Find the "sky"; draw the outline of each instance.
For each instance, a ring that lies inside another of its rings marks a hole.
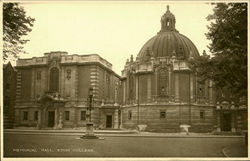
[[[103,58],[110,62],[113,66],[113,70],[120,75],[124,67],[126,61],[132,54],[135,58],[142,47],[149,39],[157,34],[161,27],[160,20],[161,16],[166,12],[166,6],[170,5],[170,11],[175,15],[176,21],[176,29],[182,34],[188,37],[194,43],[201,55],[203,50],[209,51],[207,47],[210,41],[207,40],[205,35],[208,31],[206,26],[210,23],[205,19],[208,15],[213,13],[211,4],[200,2],[152,2],[147,1],[141,2],[133,2],[129,1],[125,2],[111,2],[98,1],[94,2],[62,2],[58,3],[54,2],[38,3],[21,3],[25,10],[27,15],[36,19],[32,30],[26,38],[30,40],[23,49],[30,54],[21,55],[20,58],[27,58],[43,56],[44,53],[52,51],[65,51],[69,54],[77,54],[81,55],[88,54],[98,54]]]

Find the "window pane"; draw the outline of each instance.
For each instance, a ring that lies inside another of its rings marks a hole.
[[[65,120],[70,120],[70,114],[69,116],[70,112],[69,111],[65,111]]]
[[[160,114],[160,118],[166,118],[166,112],[165,111],[161,111]]]
[[[38,111],[35,111],[34,114],[34,120],[37,121],[38,119]]]
[[[200,111],[200,119],[205,119],[205,111],[201,110],[203,111]]]
[[[24,111],[23,114],[23,120],[26,121],[28,120],[28,111]]]
[[[81,111],[81,120],[86,120],[86,111]]]
[[[129,120],[132,119],[132,111],[128,111],[128,118]]]

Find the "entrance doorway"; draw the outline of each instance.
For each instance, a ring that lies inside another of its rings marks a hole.
[[[106,118],[106,128],[112,128],[112,115],[107,115]]]
[[[55,119],[55,111],[48,111],[48,127],[54,127]]]
[[[227,112],[224,112],[222,115],[222,125],[221,130],[224,131],[231,131],[231,113]]]

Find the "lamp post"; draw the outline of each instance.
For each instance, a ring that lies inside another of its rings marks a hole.
[[[89,88],[89,105],[88,109],[89,113],[89,120],[88,120],[90,124],[91,122],[91,116],[92,104],[93,92],[93,88],[91,88],[93,87]]]
[[[89,88],[89,94],[88,92],[89,102],[89,106],[87,107],[88,119],[86,123],[86,131],[85,135],[84,135],[79,138],[86,139],[101,139],[95,135],[94,132],[93,122],[91,122],[91,114],[92,106],[93,92],[93,88],[91,88],[93,87]]]

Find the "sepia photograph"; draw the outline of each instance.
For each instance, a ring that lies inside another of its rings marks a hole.
[[[104,160],[112,159],[117,160],[127,159],[134,160],[148,159],[157,160],[190,160],[248,159],[248,25],[249,1],[231,1],[225,2],[199,1],[16,1],[2,1],[2,29],[3,33],[2,50],[2,100],[1,160],[20,160],[31,159],[48,160],[63,159],[70,160],[81,159]]]

